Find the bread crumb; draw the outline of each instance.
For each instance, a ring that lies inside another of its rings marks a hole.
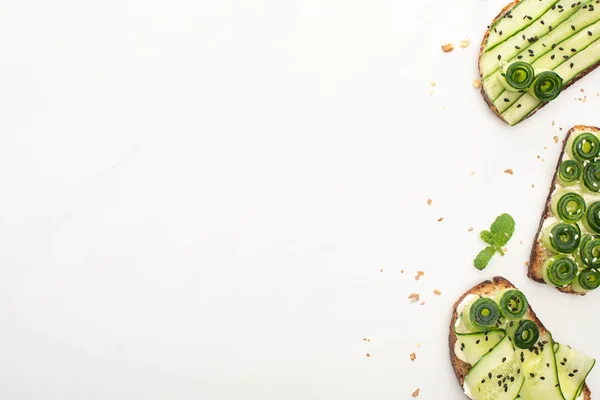
[[[438,218],[438,222],[442,222],[444,218],[443,217],[439,217],[441,218]]]
[[[503,252],[506,252],[504,253],[508,252],[508,248],[504,247],[503,249],[502,247]]]
[[[416,359],[416,355],[414,352],[409,355],[409,356],[412,361],[414,361]]]
[[[404,272],[403,268],[402,270],[399,271],[403,274]]]
[[[432,203],[432,199],[428,199],[427,201],[427,205],[431,205]]]
[[[369,358],[371,357],[370,353],[366,353],[366,357]]]
[[[411,293],[408,297],[408,300],[409,298],[411,304],[416,302],[420,300],[419,294],[415,293]]]
[[[555,143],[558,143],[559,141],[559,137],[558,136],[554,136],[553,139]]]
[[[542,149],[547,150],[548,148],[548,146],[544,146],[544,148]]]
[[[583,94],[584,90],[582,87],[580,90]]]
[[[586,97],[585,95],[582,101],[584,103],[586,103],[587,99],[587,95]]]
[[[421,343],[417,343],[416,346],[417,348],[421,348]]]
[[[475,172],[473,171],[469,174],[472,176],[476,175],[475,174]]]
[[[541,158],[539,154],[536,156],[538,160],[539,159]]]
[[[534,184],[531,184],[531,187],[534,188]]]
[[[383,272],[383,269],[381,267],[380,272]]]
[[[425,305],[426,302],[424,301],[420,303],[422,307],[424,305]]]
[[[481,88],[482,84],[480,80],[478,79],[474,79],[472,85],[473,83],[473,87],[478,89]]]
[[[451,43],[447,43],[449,44],[442,45],[442,50],[446,53],[448,53],[454,50],[454,45]]]
[[[520,240],[520,244],[523,244],[523,240]]]
[[[555,121],[552,121],[552,126],[555,126]]]
[[[412,393],[412,397],[415,398],[419,396],[420,389],[418,388]]]
[[[433,292],[435,295],[440,296],[441,294],[442,293],[438,290],[436,288]]]
[[[512,175],[514,175],[514,173],[512,169],[506,169],[504,172],[504,173]]]
[[[559,127],[559,130],[562,131],[564,129],[561,127]]]
[[[418,271],[416,277],[415,275],[415,280],[419,281],[417,280],[421,279],[419,278],[424,275],[424,272],[422,271]]]
[[[545,159],[543,158],[541,158],[541,162],[545,162]]]
[[[473,227],[469,227],[468,230],[468,232],[472,232],[473,231]]]
[[[524,264],[526,266],[530,265],[529,264],[529,262],[525,261]]]
[[[435,87],[436,86],[436,82],[435,81],[431,81],[430,83],[431,87]]]
[[[470,38],[466,37],[466,38],[460,41],[460,47],[464,49],[465,48],[466,48],[470,45],[471,41]]]
[[[367,341],[367,338],[362,338],[363,341]]]

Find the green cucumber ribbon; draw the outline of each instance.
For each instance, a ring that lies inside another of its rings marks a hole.
[[[515,332],[514,339],[514,343],[518,348],[523,349],[529,349],[537,343],[540,334],[538,326],[534,322],[530,320],[524,320],[520,322],[520,323]]]
[[[514,320],[522,318],[528,310],[528,301],[521,291],[514,289],[507,289],[500,292],[496,298],[498,302],[500,313],[506,318],[510,320]]]
[[[589,205],[582,221],[588,231],[596,233],[600,233],[600,202],[594,202]]]
[[[507,85],[503,85],[508,91],[524,91],[530,88],[530,87],[534,81],[535,75],[534,69],[529,63],[518,61],[510,64],[506,64],[502,69],[501,75]]]
[[[567,153],[575,160],[582,163],[586,161],[592,161],[600,152],[600,141],[596,135],[588,132],[584,132],[573,136],[567,141]]]
[[[564,186],[569,186],[575,184],[579,179],[581,175],[582,171],[582,166],[577,161],[573,160],[565,160],[560,164],[558,172],[558,179],[560,183]]]
[[[600,273],[590,268],[588,268],[581,271],[577,277],[573,284],[573,291],[580,292],[584,293],[595,289],[600,286]]]
[[[495,327],[500,317],[500,311],[497,303],[493,300],[489,298],[478,298],[466,306],[464,310],[462,319],[467,327],[475,331],[485,331]]]
[[[577,224],[573,224],[562,222],[557,222],[544,229],[543,233],[542,240],[547,249],[555,252],[567,254],[572,253],[579,247],[581,233]]]
[[[571,284],[576,278],[578,271],[577,263],[572,259],[565,255],[558,255],[551,258],[545,262],[542,271],[542,275],[545,282],[558,287],[562,287]]]
[[[591,162],[584,167],[583,172],[583,177],[582,181],[584,188],[591,192],[596,193],[600,192],[600,162]]]
[[[563,86],[563,80],[557,73],[550,71],[544,71],[538,74],[537,74],[530,89],[531,94],[539,100],[543,102],[548,102],[555,99],[561,93]]]
[[[584,198],[576,192],[563,192],[565,191],[555,193],[552,200],[551,207],[554,214],[564,221],[573,223],[581,219],[585,212],[586,206]]]
[[[596,235],[585,235],[581,241],[580,250],[580,261],[588,267],[593,268],[600,268],[600,236]]]

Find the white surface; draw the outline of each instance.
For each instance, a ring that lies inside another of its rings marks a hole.
[[[526,280],[525,265],[559,149],[552,139],[576,123],[599,124],[600,71],[593,74],[528,121],[512,129],[493,116],[472,86],[479,43],[484,29],[506,0],[437,2],[379,1],[103,1],[4,1],[1,14],[0,117],[0,267],[0,394],[8,399],[406,399],[419,386],[422,399],[463,399],[448,362],[447,327],[452,302],[465,290],[483,279],[502,274],[524,289],[536,311],[557,338],[600,358],[596,321],[598,292],[582,300]],[[488,269],[478,273],[471,264],[482,245],[477,235],[501,212],[511,212],[518,224],[506,258],[496,257]],[[407,295],[418,291],[426,305],[409,304]],[[600,393],[600,372],[593,371],[588,382]],[[445,55],[439,46],[452,40],[458,49]],[[474,43],[464,51],[457,43],[467,35]],[[417,283],[413,277],[419,269],[426,273]],[[586,104],[573,99],[587,94]],[[514,177],[502,172],[512,167]]]

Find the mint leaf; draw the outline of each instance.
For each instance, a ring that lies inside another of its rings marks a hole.
[[[480,233],[480,238],[485,242],[491,245],[493,245],[495,244],[495,240],[494,236],[490,231],[486,230],[485,230]]]
[[[485,268],[495,253],[498,252],[501,256],[505,256],[502,246],[506,245],[514,233],[515,227],[515,220],[508,214],[504,213],[496,218],[492,224],[489,231],[485,230],[480,233],[480,238],[485,242],[490,245],[480,252],[474,260],[474,265],[477,269],[481,270]]]
[[[486,267],[497,250],[492,246],[488,246],[478,254],[474,261],[474,265],[477,269],[482,270]]]
[[[490,230],[494,238],[492,243],[486,241],[487,243],[494,244],[499,247],[506,245],[512,236],[514,232],[515,228],[515,222],[513,218],[508,214],[504,213],[496,218],[496,220],[492,224]]]

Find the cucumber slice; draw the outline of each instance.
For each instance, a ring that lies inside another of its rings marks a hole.
[[[468,334],[457,334],[457,340],[455,344],[455,353],[458,358],[471,365],[475,365],[481,358],[483,356],[492,350],[501,340],[505,336],[505,332],[501,330],[496,330],[496,331],[472,333]]]
[[[517,355],[513,350],[513,347],[506,334],[503,339],[487,354],[482,357],[469,371],[465,377],[464,386],[465,393],[473,400],[514,400],[518,396],[524,381],[521,361]]]
[[[560,388],[552,337],[548,331],[540,333],[539,341],[537,345],[528,350],[517,351],[517,355],[522,363],[525,380],[520,393],[520,399],[527,400],[565,400]]]
[[[576,399],[582,390],[587,376],[595,364],[595,359],[577,351],[566,345],[559,345],[556,354],[556,359],[559,379],[561,389],[566,400],[572,400]]]

